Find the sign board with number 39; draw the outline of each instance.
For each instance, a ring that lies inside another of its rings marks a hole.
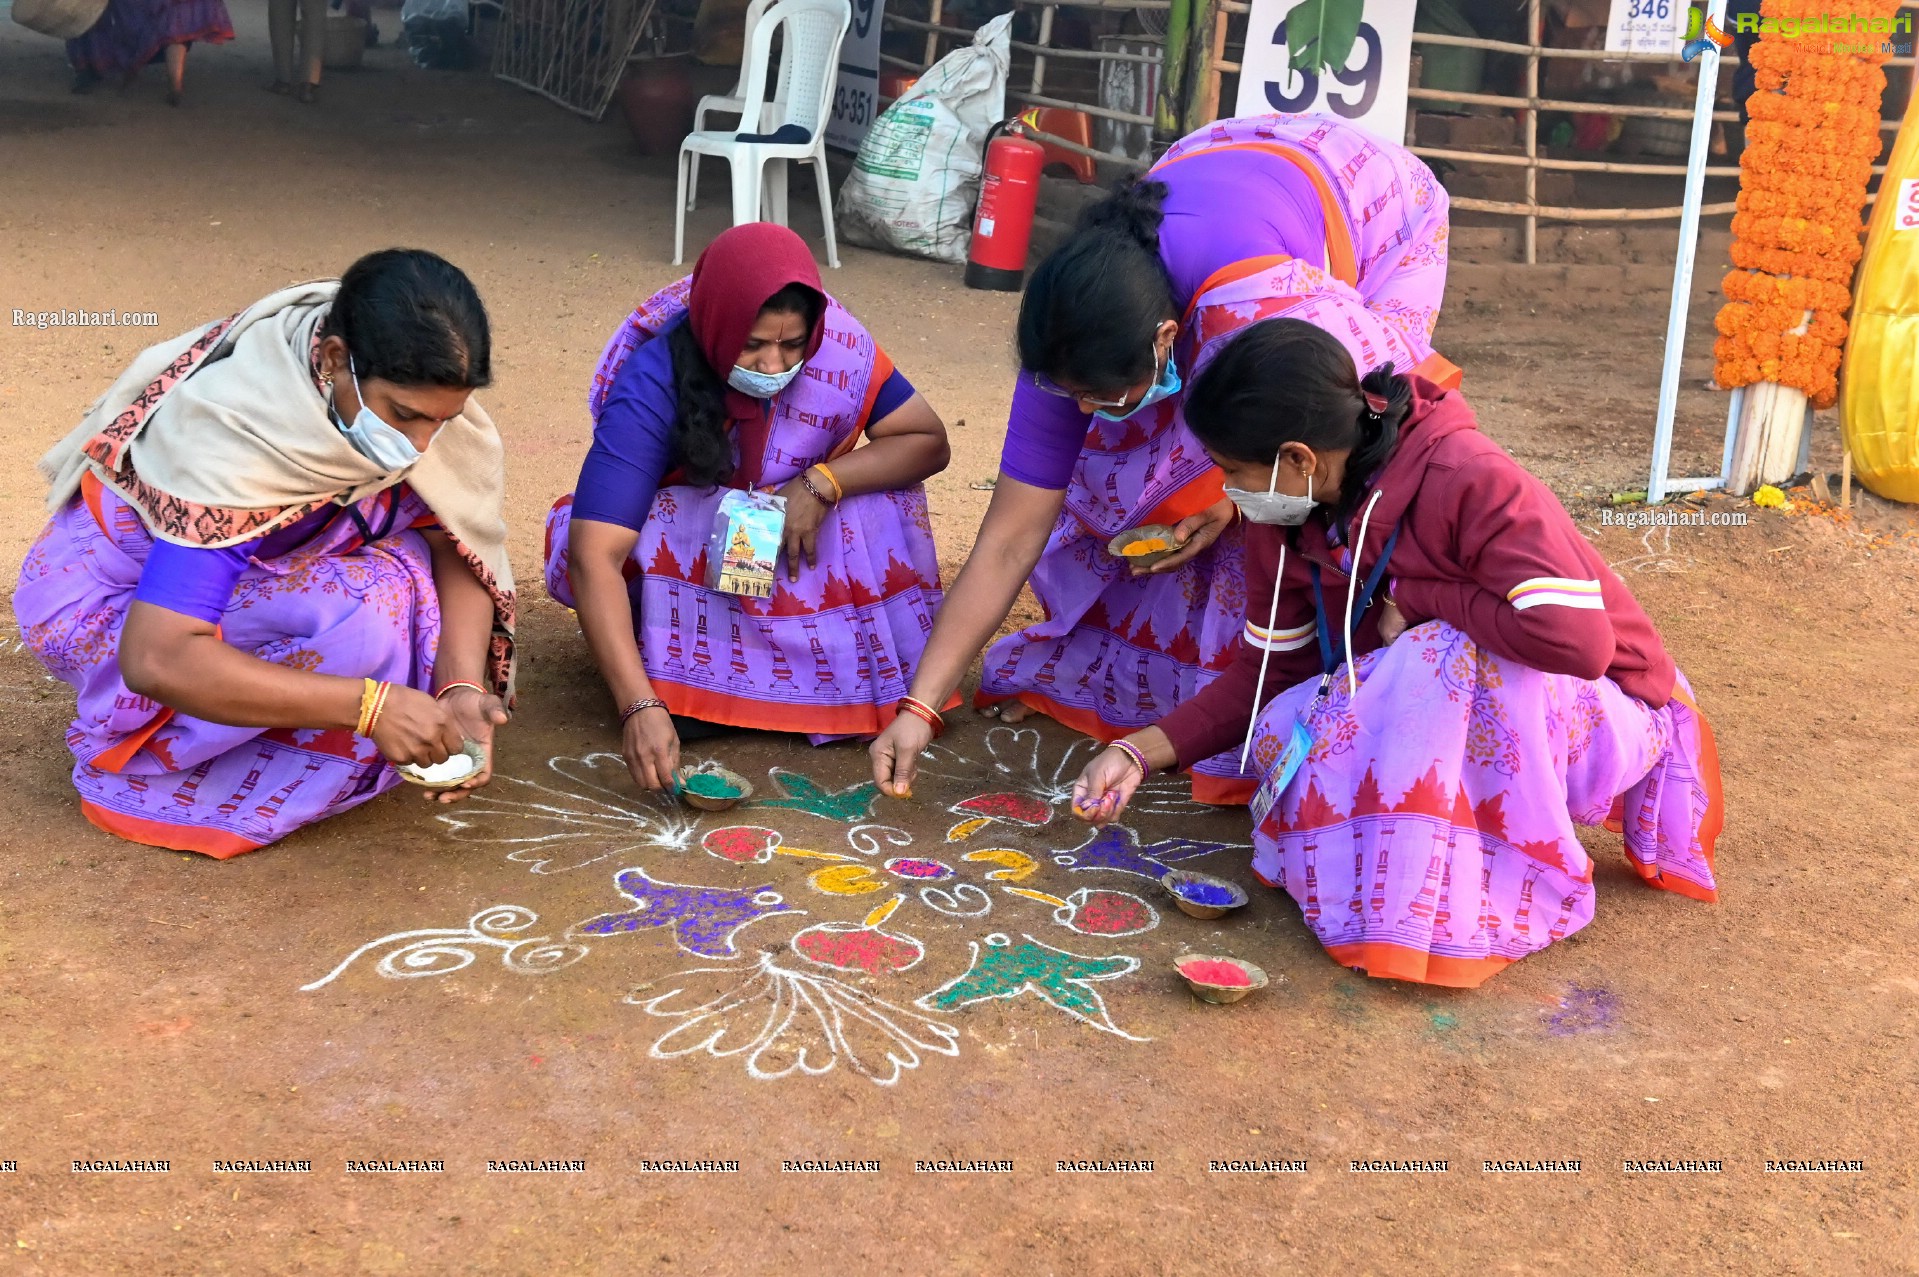
[[[1286,18],[1300,0],[1253,0],[1235,114],[1245,116],[1276,112],[1332,115],[1356,124],[1379,137],[1395,143],[1404,142],[1415,0],[1365,0],[1358,36],[1343,68],[1315,73],[1296,72],[1290,68]]]

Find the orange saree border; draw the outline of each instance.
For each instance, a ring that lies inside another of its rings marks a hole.
[[[808,706],[730,696],[652,676],[649,680],[656,696],[666,701],[670,713],[722,726],[798,734],[873,736],[883,731],[897,715],[896,705],[852,705],[837,707]],[[942,708],[942,713],[957,708],[964,702],[956,691]]]
[[[212,829],[196,829],[119,813],[82,798],[81,809],[87,821],[102,831],[135,843],[178,851],[199,853],[223,861],[258,849],[267,844],[252,842],[227,831]]]

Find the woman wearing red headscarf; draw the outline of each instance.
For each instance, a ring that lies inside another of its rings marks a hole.
[[[943,424],[861,325],[824,290],[805,242],[785,227],[755,222],[732,228],[712,242],[689,276],[645,301],[616,333],[603,356],[588,398],[596,429],[575,492],[557,501],[547,523],[547,582],[553,597],[573,608],[621,715],[624,757],[638,785],[664,788],[678,766],[680,737],[710,724],[805,733],[816,743],[882,731],[908,689],[941,595],[922,480],[945,468],[949,455]],[[731,593],[712,584],[710,540],[723,497],[740,490],[777,494],[785,504],[781,548],[770,597]]]

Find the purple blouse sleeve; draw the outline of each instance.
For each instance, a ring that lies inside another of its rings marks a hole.
[[[247,568],[254,544],[224,548],[190,547],[156,539],[147,555],[134,599],[218,625],[228,607],[235,584]]]
[[[1088,420],[1073,401],[1042,392],[1022,373],[1013,392],[1000,468],[1010,478],[1040,488],[1063,491],[1068,487],[1088,431]]]
[[[660,484],[671,468],[675,454],[674,433],[677,411],[668,343],[657,337],[630,354],[609,391],[595,425],[593,443],[584,462],[575,491],[571,517],[641,530]]]
[[[915,393],[914,387],[902,373],[894,369],[875,397],[867,417],[868,426],[882,421],[909,400]]]

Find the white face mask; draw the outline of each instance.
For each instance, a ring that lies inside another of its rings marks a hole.
[[[730,387],[736,391],[758,399],[770,399],[786,388],[801,371],[804,365],[802,361],[783,373],[775,374],[763,373],[736,365],[730,370],[727,380]]]
[[[1279,459],[1276,455],[1269,489],[1264,493],[1226,487],[1225,494],[1249,522],[1286,526],[1297,526],[1303,524],[1317,504],[1312,497],[1312,475],[1308,474],[1306,496],[1277,493],[1276,487]]]
[[[420,460],[422,454],[405,434],[386,422],[367,406],[357,380],[357,372],[350,364],[350,375],[361,406],[352,424],[348,425],[339,416],[337,405],[332,408],[333,419],[355,450],[386,472],[391,473],[408,468]]]

